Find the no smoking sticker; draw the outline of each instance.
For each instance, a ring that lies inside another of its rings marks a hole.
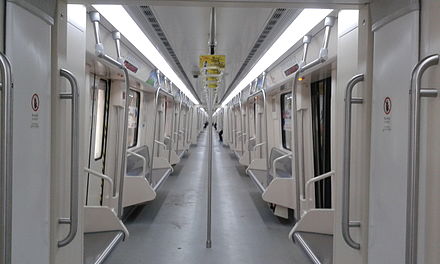
[[[389,115],[391,112],[392,107],[392,103],[390,97],[386,97],[384,100],[383,109],[384,109],[384,113],[387,115]]]
[[[38,94],[33,94],[32,98],[31,99],[31,105],[34,112],[37,112],[38,111],[40,106],[40,102]]]

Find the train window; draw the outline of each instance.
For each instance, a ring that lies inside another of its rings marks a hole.
[[[107,89],[107,82],[104,80],[99,80],[99,81],[96,93],[96,113],[95,136],[94,157],[95,161],[101,159],[103,155],[104,137],[104,133],[105,125],[104,127],[106,113],[105,109]]]
[[[139,112],[140,106],[140,93],[136,91],[131,90],[130,89],[128,98],[130,101],[129,106],[128,121],[127,142],[128,148],[133,147],[137,145],[138,135]]]
[[[330,147],[330,114],[331,110],[330,106],[331,100],[331,78],[327,78],[313,83],[311,85],[311,97],[312,119],[313,154],[314,158],[314,168],[315,176],[318,176],[328,172],[331,170]],[[315,193],[316,208],[331,208],[331,179],[326,179],[315,183],[315,189],[317,190]]]
[[[281,122],[282,142],[282,146],[286,149],[291,150],[292,144],[291,139],[292,141],[292,119],[291,115],[292,107],[292,93],[286,93],[281,95]]]

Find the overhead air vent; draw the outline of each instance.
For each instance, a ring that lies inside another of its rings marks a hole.
[[[261,51],[261,47],[274,28],[280,21],[284,17],[285,17],[289,10],[282,8],[277,8],[273,13],[269,20],[267,22],[265,27],[262,32],[259,36],[243,63],[241,67],[234,78],[225,94],[224,93],[223,98],[225,98],[227,94],[236,84],[237,80],[241,77],[241,74],[245,71],[247,67],[254,59],[257,52]]]
[[[194,91],[194,87],[193,87],[191,82],[187,76],[184,70],[182,65],[179,60],[176,54],[170,44],[165,34],[155,16],[153,12],[149,6],[140,6],[140,9],[151,26],[157,35],[157,36],[162,43],[171,58],[172,59],[184,78],[186,82],[190,87],[190,90]]]

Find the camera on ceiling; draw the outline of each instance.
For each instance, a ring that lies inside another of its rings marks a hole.
[[[192,74],[193,78],[198,78],[200,74],[199,68],[196,66],[194,66],[192,70]]]

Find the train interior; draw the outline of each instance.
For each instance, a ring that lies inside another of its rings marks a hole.
[[[438,264],[440,259],[440,140],[430,138],[440,133],[438,89],[440,82],[440,2],[436,0],[281,0],[273,1],[251,0],[0,0],[0,134],[1,138],[0,169],[0,264],[143,264],[150,263],[355,264]]]

